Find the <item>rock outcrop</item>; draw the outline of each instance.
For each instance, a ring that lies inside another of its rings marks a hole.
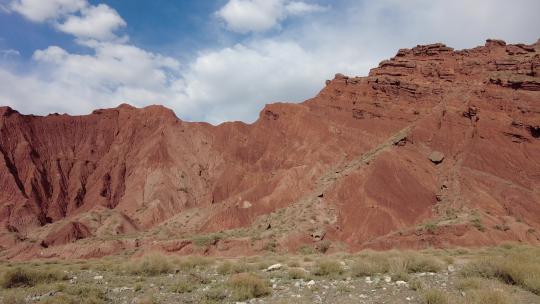
[[[487,245],[508,241],[540,243],[540,99],[540,43],[508,45],[501,40],[488,40],[485,46],[457,51],[440,43],[399,50],[395,57],[382,62],[365,77],[349,77],[339,74],[315,97],[300,104],[268,104],[254,124],[232,122],[214,126],[204,123],[183,122],[165,107],[153,106],[140,109],[125,105],[80,116],[51,114],[45,117],[21,114],[8,107],[0,108],[0,253],[4,258],[62,257],[90,257],[117,253],[129,249],[157,249],[170,252],[233,255],[268,250],[295,250],[304,245],[320,248],[320,242],[345,249],[405,247],[409,248]],[[427,156],[437,150],[445,159],[430,160]]]

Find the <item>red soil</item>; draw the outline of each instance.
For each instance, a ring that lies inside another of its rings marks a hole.
[[[437,44],[400,50],[394,58],[384,61],[366,77],[347,77],[339,74],[314,98],[299,104],[278,103],[265,106],[255,124],[232,122],[215,126],[181,121],[168,109],[157,105],[139,109],[124,104],[114,109],[95,110],[91,115],[75,116],[53,114],[45,117],[21,114],[8,107],[0,107],[0,254],[7,258],[60,257],[90,257],[112,254],[133,248],[165,250],[169,252],[238,255],[264,250],[270,240],[276,241],[277,250],[295,250],[303,244],[316,245],[323,239],[332,242],[332,248],[356,250],[367,247],[384,249],[398,247],[408,248],[489,245],[507,241],[540,243],[540,41],[532,45],[506,45],[503,41],[488,40],[485,46],[459,51]],[[242,228],[248,233],[198,246],[189,239],[191,235]],[[444,159],[437,164],[428,158],[435,151],[443,153]]]

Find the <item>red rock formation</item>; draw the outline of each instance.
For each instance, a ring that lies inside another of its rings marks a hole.
[[[96,111],[86,116],[50,115],[43,117],[20,114],[6,106],[0,109],[0,251],[9,258],[102,256],[131,248],[158,248],[169,252],[219,254],[240,254],[277,246],[277,250],[295,250],[302,244],[314,245],[328,240],[341,249],[475,245],[489,245],[505,241],[540,242],[540,88],[540,43],[510,45],[498,40],[488,40],[484,46],[458,52],[440,43],[400,50],[394,58],[384,61],[366,77],[349,77],[339,74],[314,98],[299,104],[267,104],[254,124],[235,122],[213,125],[180,121],[169,109],[157,106],[138,109],[127,105]],[[193,235],[223,232],[209,242],[192,241]],[[441,153],[435,163],[428,159],[433,152]]]

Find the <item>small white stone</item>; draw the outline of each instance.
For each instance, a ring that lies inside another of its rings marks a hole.
[[[386,283],[390,283],[392,280],[390,276],[384,276],[384,280]]]
[[[278,263],[276,264],[274,264],[270,266],[265,270],[267,271],[272,271],[277,270],[282,268],[282,264]]]
[[[99,275],[97,275],[92,278],[95,280],[102,280],[103,278],[103,276]]]
[[[449,272],[454,272],[455,271],[455,267],[452,265],[448,265],[447,269],[448,269]]]
[[[401,281],[396,281],[396,285],[399,286],[408,286],[408,283],[404,281],[403,281],[399,280]]]
[[[306,283],[307,286],[311,286],[315,285],[315,281],[313,280],[310,281]]]

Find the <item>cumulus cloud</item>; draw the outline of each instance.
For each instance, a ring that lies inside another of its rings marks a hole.
[[[85,0],[13,0],[10,4],[10,9],[15,12],[34,22],[43,22],[53,20],[57,30],[70,34],[80,39],[89,39],[112,40],[118,37],[113,33],[120,28],[126,26],[126,23],[117,12],[117,11],[104,4],[92,5]]]
[[[87,6],[88,4],[86,0],[15,0],[10,3],[9,8],[30,20],[36,22],[43,22],[50,19],[55,19],[64,15],[76,12]]]
[[[229,29],[240,33],[255,32],[260,32],[268,30],[276,26],[281,21],[289,16],[300,15],[323,10],[326,8],[316,4],[310,4],[299,1],[275,0],[228,0],[230,1],[215,14],[225,21]]]
[[[100,5],[84,7],[81,11],[81,16],[72,15],[67,17],[65,21],[56,25],[56,28],[61,31],[75,36],[81,38],[90,38],[104,40],[109,40],[117,37],[114,33],[118,28],[126,26],[126,23],[115,10],[104,4],[98,4]]]
[[[462,0],[439,2],[424,0],[399,1],[395,0],[368,1],[342,0],[323,13],[293,24],[287,24],[282,31],[245,36],[234,44],[214,49],[201,50],[192,60],[181,64],[175,59],[118,40],[86,39],[79,42],[89,49],[83,54],[70,52],[58,46],[52,46],[34,52],[30,68],[26,68],[24,73],[0,66],[0,103],[11,105],[23,112],[41,114],[52,112],[67,112],[73,114],[85,114],[96,108],[111,107],[126,102],[139,106],[151,104],[162,104],[174,109],[180,118],[215,123],[230,120],[254,121],[265,103],[280,101],[301,101],[314,95],[324,86],[324,81],[338,72],[350,75],[364,75],[381,60],[394,55],[399,48],[440,41],[457,48],[473,47],[483,43],[486,38],[501,38],[511,42],[534,42],[540,37],[531,29],[540,28],[540,19],[535,16],[540,9],[540,2],[533,0],[517,0],[512,3],[501,0]],[[301,6],[283,8],[297,1],[280,1],[280,10],[288,10],[285,15],[304,14],[306,9]]]

